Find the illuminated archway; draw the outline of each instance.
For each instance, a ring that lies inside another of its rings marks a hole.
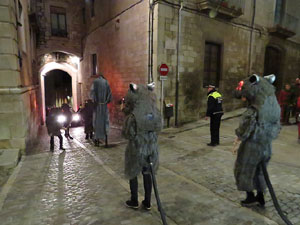
[[[42,104],[43,120],[44,122],[46,117],[45,104],[45,85],[44,81],[47,74],[49,72],[53,70],[61,70],[67,73],[71,76],[72,80],[72,87],[73,105],[73,109],[75,112],[78,108],[79,101],[78,101],[81,96],[78,96],[78,90],[77,92],[78,87],[79,77],[79,70],[75,68],[67,63],[63,63],[52,62],[45,64],[40,70],[40,80],[41,88]]]

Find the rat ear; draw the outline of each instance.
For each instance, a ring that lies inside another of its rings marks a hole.
[[[271,74],[269,75],[263,77],[270,83],[273,84],[276,79],[276,76],[273,74]]]
[[[153,91],[155,87],[155,82],[151,82],[153,83],[147,84],[147,86],[148,90]]]
[[[249,78],[250,83],[254,85],[255,84],[259,83],[260,79],[258,75],[254,74]]]
[[[136,84],[132,83],[131,82],[129,86],[131,91],[135,93],[136,91],[137,93],[138,87]]]

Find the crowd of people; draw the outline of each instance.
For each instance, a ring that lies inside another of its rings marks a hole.
[[[107,136],[109,128],[109,115],[107,105],[111,100],[111,92],[110,87],[106,79],[105,79],[101,73],[94,81],[91,88],[90,95],[91,99],[86,100],[84,107],[80,106],[76,114],[77,118],[77,123],[80,122],[84,123],[84,131],[86,135],[85,139],[90,139],[94,141],[96,147],[98,147],[101,140],[106,142],[104,143],[107,147]],[[64,103],[61,107],[57,107],[47,108],[46,115],[46,124],[49,136],[50,136],[50,151],[54,151],[54,136],[59,137],[60,149],[65,150],[63,146],[63,139],[61,133],[62,128],[65,132],[65,137],[72,140],[73,138],[70,134],[69,130],[73,122],[74,124],[74,112],[68,104]]]
[[[295,119],[295,124],[298,124],[298,140],[300,143],[300,79],[298,78],[297,77],[294,84],[285,84],[284,89],[281,90],[278,97],[278,101],[280,105],[281,109],[281,124],[284,125],[291,125],[290,119],[293,118]]]

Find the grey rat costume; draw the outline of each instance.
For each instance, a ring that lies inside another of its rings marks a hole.
[[[238,190],[247,192],[247,199],[241,202],[244,205],[250,205],[259,202],[262,207],[265,203],[263,193],[266,187],[265,179],[260,166],[262,162],[266,163],[270,160],[272,152],[271,145],[272,140],[276,138],[280,131],[280,108],[275,95],[275,88],[271,83],[275,80],[275,76],[271,75],[266,77],[261,77],[257,75],[252,75],[252,76],[240,82],[235,92],[235,97],[239,98],[243,97],[247,99],[249,105],[247,109],[243,114],[238,128],[236,130],[237,137],[242,141],[237,152],[237,159],[235,164],[234,173]],[[257,195],[255,198],[253,191],[255,188],[257,191]]]
[[[145,199],[142,203],[146,209],[150,209],[151,205],[151,200],[152,182],[150,173],[149,156],[151,156],[154,170],[157,170],[158,166],[158,155],[157,132],[161,131],[162,125],[161,116],[156,106],[156,97],[152,90],[151,86],[146,87],[141,85],[130,84],[130,88],[125,98],[125,107],[123,110],[127,116],[123,128],[123,134],[129,142],[126,148],[125,157],[125,176],[130,180],[131,200],[127,201],[126,206],[133,208],[138,208],[138,196],[137,191],[138,187],[137,176],[141,171],[143,174],[145,194]]]

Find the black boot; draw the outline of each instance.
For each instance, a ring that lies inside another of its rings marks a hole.
[[[87,132],[85,139],[88,140],[89,138],[89,134]]]
[[[100,145],[99,139],[95,139],[94,142],[95,146],[97,147],[101,146]]]
[[[50,151],[53,152],[54,150],[54,136],[51,136],[50,139]]]
[[[90,132],[90,139],[94,138],[93,137],[93,132]]]
[[[65,150],[63,147],[63,138],[60,134],[58,137],[59,138],[60,146],[60,150]]]
[[[136,176],[135,178],[134,178],[129,181],[131,194],[131,199],[125,202],[125,205],[130,208],[137,209],[138,209],[139,205],[138,200],[138,181]]]
[[[262,192],[257,192],[256,198],[257,202],[261,205],[260,206],[264,207],[265,203],[264,197],[264,193]]]
[[[144,200],[142,201],[142,205],[144,209],[149,210],[151,209],[151,200],[152,184],[152,178],[150,174],[143,174],[144,185],[144,189],[145,193]]]
[[[245,200],[241,201],[241,205],[244,206],[251,206],[257,204],[257,200],[256,197],[255,197],[253,192],[247,192],[247,196]]]

